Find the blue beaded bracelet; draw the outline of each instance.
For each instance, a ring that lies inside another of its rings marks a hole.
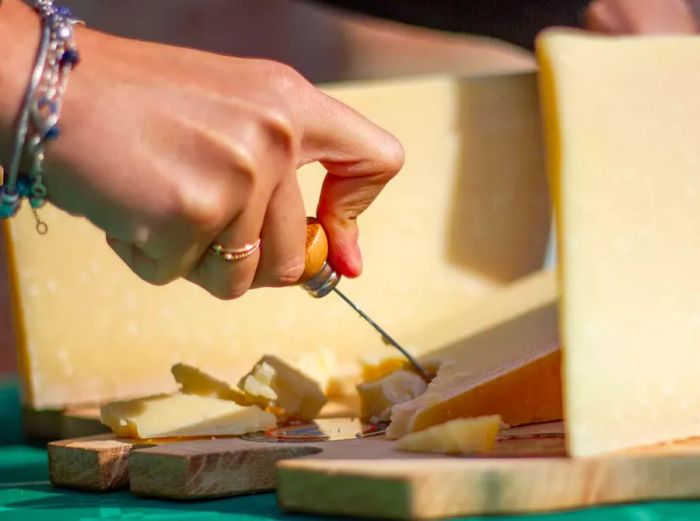
[[[43,164],[46,145],[59,137],[60,129],[58,125],[63,97],[71,70],[78,64],[80,59],[74,38],[74,27],[79,21],[73,18],[69,8],[56,6],[52,0],[35,0],[34,7],[41,20],[41,38],[35,64],[20,112],[8,168],[4,169],[3,183],[0,187],[0,219],[15,216],[23,199],[28,199],[35,215],[37,231],[42,235],[48,231],[47,225],[39,218],[36,210],[45,204],[47,193],[43,180]],[[28,165],[28,170],[20,169],[24,164]]]

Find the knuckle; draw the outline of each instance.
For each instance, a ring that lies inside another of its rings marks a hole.
[[[388,176],[392,177],[398,173],[404,165],[405,159],[405,152],[401,142],[389,133],[385,145],[383,148],[383,159]]]
[[[206,189],[204,186],[200,185],[188,189],[181,187],[178,191],[176,204],[178,208],[178,212],[184,220],[194,225],[197,229],[210,230],[217,230],[227,222],[229,211],[228,205],[222,195],[223,192],[215,189]]]
[[[293,123],[289,111],[277,106],[267,106],[259,116],[259,124],[260,130],[264,137],[266,142],[287,153],[293,152],[295,145],[295,135]]]
[[[272,269],[272,271],[270,275],[271,285],[275,287],[280,287],[293,285],[297,283],[301,277],[304,271],[304,258],[303,257],[283,264]]]

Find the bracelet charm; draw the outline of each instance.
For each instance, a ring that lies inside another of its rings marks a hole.
[[[71,70],[78,64],[80,59],[74,38],[74,26],[79,22],[73,18],[69,9],[55,5],[53,0],[35,0],[34,8],[41,19],[41,39],[34,67],[19,116],[9,167],[5,171],[3,183],[0,187],[0,219],[14,216],[18,210],[22,199],[27,198],[37,218],[37,231],[42,234],[47,232],[46,224],[39,219],[36,212],[46,201],[47,191],[43,181],[43,165],[45,150],[48,143],[60,136],[59,120],[62,102]]]

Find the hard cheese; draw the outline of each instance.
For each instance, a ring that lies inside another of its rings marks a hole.
[[[107,404],[101,408],[101,420],[119,436],[144,439],[170,437],[214,436],[219,435],[239,435],[268,429],[276,425],[276,419],[274,415],[255,406],[243,407],[230,400],[176,393],[178,394],[157,396]]]
[[[227,383],[217,379],[197,368],[186,364],[179,363],[174,365],[171,369],[173,376],[178,384],[180,384],[181,392],[185,394],[193,394],[208,397],[214,397],[226,400],[231,400],[241,405],[250,405],[250,402],[242,391],[227,384]]]
[[[419,374],[408,370],[399,369],[385,376],[375,380],[358,384],[357,389],[360,400],[360,416],[363,420],[378,421],[387,421],[391,418],[392,408],[396,405],[415,399],[426,391],[427,384]]]
[[[275,412],[279,417],[287,419],[304,419],[308,420],[316,418],[327,400],[318,382],[274,356],[266,354],[239,383],[239,387],[245,394],[247,399],[263,407]]]
[[[692,37],[611,38],[555,31],[546,33],[538,40],[538,55],[542,70],[541,85],[554,198],[558,217],[562,303],[562,333],[568,451],[575,456],[593,455],[614,449],[700,435],[700,232],[700,73],[700,38]]]
[[[400,450],[416,452],[423,452],[457,454],[485,453],[492,449],[502,423],[501,418],[497,415],[492,415],[472,418],[460,418],[430,427],[422,431],[408,434],[396,442],[394,447]]]
[[[426,392],[413,400],[397,405],[393,408],[387,437],[398,438],[415,431],[419,431],[452,419],[497,414],[510,426],[563,419],[557,319],[557,294],[552,273],[544,273],[504,291],[495,301],[507,302],[512,314],[490,327],[426,357],[428,361],[443,361],[436,376],[429,385]]]
[[[327,91],[397,135],[409,153],[403,170],[361,218],[361,245],[366,268],[362,278],[343,281],[344,289],[371,314],[381,315],[382,325],[421,353],[440,347],[446,339],[464,336],[465,319],[484,296],[541,266],[549,230],[549,209],[535,75],[522,74],[460,79],[441,77],[337,86]],[[256,290],[233,302],[218,302],[200,289],[182,280],[163,287],[151,287],[131,273],[105,244],[104,234],[87,222],[46,206],[40,215],[49,225],[49,234],[38,237],[31,211],[25,206],[18,217],[6,222],[17,338],[23,374],[25,404],[35,408],[62,408],[69,404],[96,403],[177,390],[168,369],[177,361],[193,365],[224,381],[249,369],[265,352],[295,362],[301,353],[331,349],[341,365],[366,353],[391,349],[338,298],[312,299],[298,288]],[[299,178],[307,209],[312,213],[325,172],[319,164],[302,169]],[[397,278],[397,273],[423,274]],[[9,311],[0,303],[0,314]],[[442,327],[450,317],[451,327]]]

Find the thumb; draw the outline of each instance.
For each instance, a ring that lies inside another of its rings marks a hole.
[[[319,161],[327,171],[321,192],[316,215],[327,233],[329,241],[329,262],[339,274],[349,277],[356,277],[362,272],[362,260],[358,242],[359,231],[356,219],[374,200],[384,187],[400,171],[404,161],[404,151],[397,139],[347,106],[321,93],[320,97],[306,113],[302,151],[303,162]]]

